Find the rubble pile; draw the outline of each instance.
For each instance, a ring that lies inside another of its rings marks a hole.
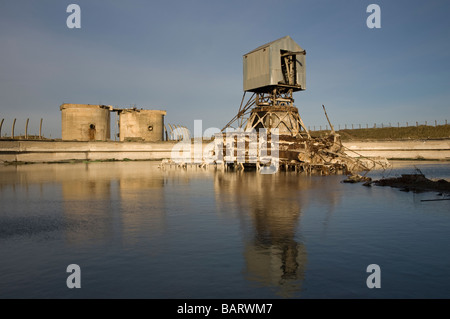
[[[269,133],[266,140],[258,141],[258,149],[249,147],[253,141],[248,134],[243,132],[234,134],[232,138],[224,134],[217,134],[215,138],[215,152],[213,155],[216,163],[222,162],[229,166],[240,168],[254,168],[259,169],[264,166],[272,165],[275,160],[280,170],[291,170],[302,173],[323,175],[338,174],[353,175],[358,172],[365,171],[367,172],[375,168],[385,168],[390,163],[366,158],[351,157],[346,152],[346,150],[342,144],[339,135],[334,132],[323,137],[314,137],[302,135],[293,136],[291,135],[277,135],[277,139],[273,139]],[[276,153],[271,152],[275,149]],[[260,149],[266,147],[266,149]]]

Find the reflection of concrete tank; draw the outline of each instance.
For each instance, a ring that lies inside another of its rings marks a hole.
[[[77,104],[63,104],[59,107],[62,113],[62,140],[93,141],[105,141],[110,139],[110,112],[113,108],[111,106],[101,105]]]
[[[166,111],[156,110],[145,110],[132,108],[134,109],[125,109],[119,110],[119,129],[120,141],[160,141],[164,140],[164,116],[166,115]]]

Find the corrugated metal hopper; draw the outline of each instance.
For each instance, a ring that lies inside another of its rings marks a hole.
[[[242,102],[244,101],[245,93],[249,92],[254,93],[245,105],[241,104],[238,114],[230,121],[224,129],[237,119],[239,127],[246,131],[265,129],[269,131],[276,129],[282,134],[293,136],[309,136],[309,132],[304,125],[297,109],[294,105],[293,92],[306,90],[306,81],[305,50],[292,40],[291,36],[286,36],[258,47],[243,56],[243,76],[244,96]]]
[[[297,91],[306,89],[306,80],[305,57],[306,51],[293,41],[289,35],[263,45],[251,51],[243,56],[243,87],[245,91],[261,93],[269,91],[276,87],[283,87]]]

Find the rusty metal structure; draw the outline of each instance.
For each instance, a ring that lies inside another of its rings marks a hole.
[[[293,92],[306,90],[306,51],[287,36],[258,47],[243,56],[243,82],[244,94],[237,115],[223,128],[221,133],[215,135],[215,153],[216,161],[222,162],[229,166],[244,168],[252,165],[258,169],[276,162],[277,169],[294,170],[299,172],[314,173],[325,175],[338,173],[349,174],[360,171],[368,171],[376,165],[375,161],[368,159],[363,160],[348,156],[341,142],[339,134],[335,132],[323,106],[328,121],[332,129],[329,135],[322,137],[313,137],[304,124],[294,103]],[[256,154],[249,146],[255,141],[249,134],[254,131],[258,140],[256,144]],[[248,92],[252,94],[244,105],[245,97]],[[236,122],[238,127],[233,127],[236,132],[230,134],[230,130]],[[266,159],[260,156],[262,149]],[[268,132],[262,137],[261,132]],[[245,144],[245,150],[241,149]]]
[[[305,59],[306,51],[293,41],[290,37],[286,36],[256,48],[243,56],[243,81],[244,95],[237,115],[226,125],[224,129],[228,128],[234,121],[238,120],[238,126],[246,131],[263,128],[270,130],[276,128],[281,134],[310,136],[304,124],[297,109],[294,105],[293,92],[306,90],[306,70]],[[244,106],[243,102],[247,92],[254,93]]]

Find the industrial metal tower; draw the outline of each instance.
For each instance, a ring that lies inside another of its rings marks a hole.
[[[226,125],[222,131],[229,127],[237,120],[237,126],[245,131],[257,130],[263,128],[269,131],[276,128],[280,135],[301,136],[309,137],[309,133],[304,124],[297,109],[294,105],[293,92],[306,90],[305,50],[287,36],[256,48],[243,56],[243,81],[244,95],[237,115]],[[245,105],[243,103],[247,92],[253,93]]]

